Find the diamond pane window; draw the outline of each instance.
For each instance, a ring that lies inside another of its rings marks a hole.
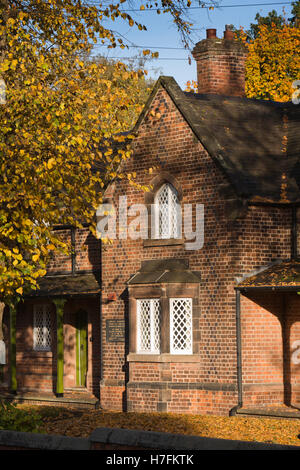
[[[180,227],[180,222],[179,211],[180,209],[177,191],[171,184],[167,183],[162,186],[157,193],[155,199],[155,235],[157,239],[162,239],[179,238],[181,230]]]
[[[44,305],[35,305],[33,315],[33,349],[37,351],[51,351],[51,306],[43,304]]]
[[[154,353],[156,354],[160,352],[160,303],[159,299],[138,299],[137,302],[137,353]]]
[[[192,331],[192,298],[170,298],[170,354],[193,354]]]

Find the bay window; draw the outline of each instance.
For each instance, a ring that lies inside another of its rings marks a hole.
[[[133,274],[127,282],[128,288],[129,314],[129,339],[128,362],[173,362],[196,362],[199,357],[201,339],[200,308],[199,304],[200,292],[200,273],[190,270],[187,260],[171,258],[173,259],[159,259],[142,261],[140,269]]]
[[[157,299],[137,299],[136,308],[137,308],[136,351],[139,354],[161,354],[161,337],[162,333],[161,324],[161,300]],[[169,335],[168,342],[170,346],[170,354],[193,354],[193,340],[192,305],[192,298],[169,298],[169,309],[167,322],[169,326],[167,334]]]

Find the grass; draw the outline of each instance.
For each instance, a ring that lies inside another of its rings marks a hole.
[[[159,413],[125,413],[112,411],[92,410],[82,410],[67,408],[44,406],[18,405],[29,412],[36,411],[42,416],[42,427],[39,432],[76,437],[88,437],[96,427],[111,427],[157,431],[218,438],[296,445],[300,446],[300,419],[283,419],[252,417],[234,417],[194,415]]]

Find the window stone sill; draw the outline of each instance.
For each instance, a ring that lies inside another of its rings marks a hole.
[[[191,355],[177,355],[165,353],[163,354],[143,354],[131,353],[127,355],[127,362],[145,362],[168,363],[195,363],[200,362],[200,355],[195,354]]]
[[[51,350],[32,350],[28,351],[20,352],[21,355],[22,353],[24,357],[26,356],[30,356],[41,355],[45,357],[52,357],[52,353],[53,354]]]
[[[167,246],[173,246],[182,245],[185,243],[184,239],[146,239],[148,240],[144,240],[143,245],[144,247],[148,247]]]

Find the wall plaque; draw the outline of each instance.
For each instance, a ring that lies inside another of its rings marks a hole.
[[[125,340],[125,320],[113,319],[109,319],[111,320],[106,320],[106,341],[109,342],[124,342]]]

